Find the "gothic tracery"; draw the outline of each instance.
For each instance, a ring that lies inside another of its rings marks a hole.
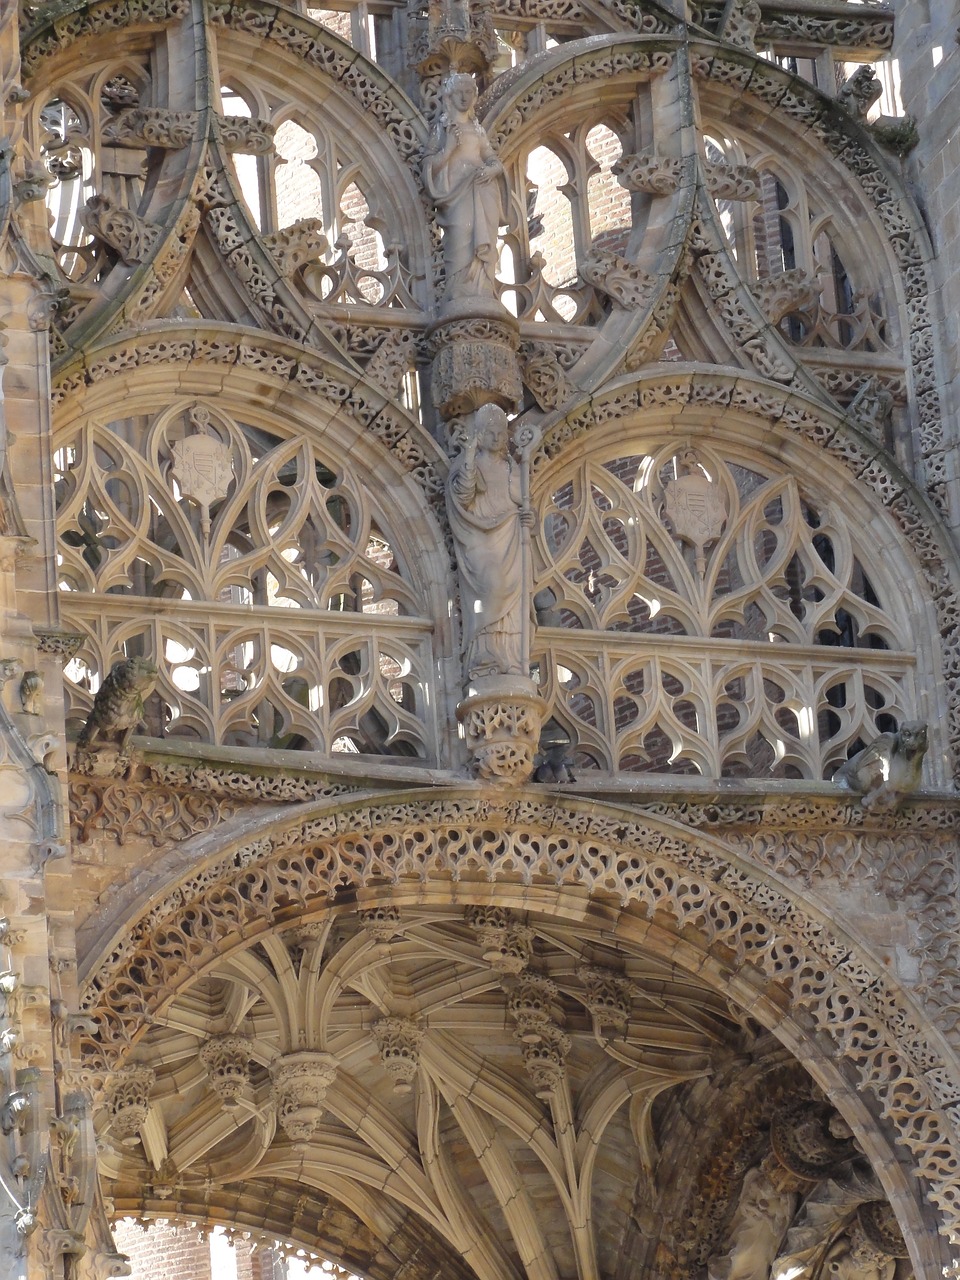
[[[950,271],[914,195],[935,144],[896,101],[894,15],[880,4],[551,0],[411,0],[323,9],[297,0],[24,0],[0,14],[0,831],[0,1254],[18,1258],[18,1280],[96,1280],[126,1272],[110,1236],[111,1217],[180,1218],[300,1243],[371,1280],[822,1280],[942,1280],[960,1246],[956,798],[960,721],[956,442],[939,297]]]

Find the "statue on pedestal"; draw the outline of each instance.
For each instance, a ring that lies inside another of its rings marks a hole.
[[[447,508],[460,571],[465,675],[471,680],[491,676],[529,676],[526,574],[525,531],[532,526],[533,514],[526,506],[519,470],[510,455],[509,423],[503,410],[491,403],[480,408],[474,416],[474,428],[464,449],[452,465],[447,486]]]
[[[442,109],[425,154],[423,171],[426,189],[437,208],[443,239],[447,300],[496,296],[497,238],[509,201],[504,170],[476,116],[477,87],[472,74],[452,73],[445,79],[441,93]]]

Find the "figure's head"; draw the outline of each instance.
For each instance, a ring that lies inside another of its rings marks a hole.
[[[472,75],[465,73],[451,73],[445,80],[441,91],[444,105],[448,110],[460,114],[467,114],[472,112],[478,97],[478,91],[476,83]]]
[[[897,750],[909,758],[925,754],[928,745],[927,726],[925,722],[906,722],[900,727],[897,737]]]
[[[496,405],[487,403],[475,412],[475,427],[480,447],[488,451],[503,455],[507,453],[509,445],[509,424],[505,411]]]

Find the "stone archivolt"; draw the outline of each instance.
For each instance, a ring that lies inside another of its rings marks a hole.
[[[214,955],[243,922],[265,921],[267,905],[277,894],[271,868],[282,869],[284,896],[310,912],[313,895],[322,903],[330,886],[353,874],[358,888],[376,876],[395,883],[402,902],[407,876],[417,883],[428,865],[436,872],[462,856],[453,840],[466,840],[480,810],[490,835],[483,851],[474,836],[468,864],[486,867],[486,875],[505,876],[516,887],[515,868],[525,866],[525,877],[559,885],[571,880],[594,893],[611,891],[628,905],[624,923],[632,918],[646,948],[658,937],[645,912],[667,912],[687,938],[730,949],[744,994],[758,980],[774,984],[761,1000],[764,1016],[779,1024],[780,1035],[800,1034],[799,1025],[818,1029],[857,1075],[862,1088],[876,1095],[893,1130],[931,1181],[931,1196],[951,1221],[956,1192],[942,1159],[950,1145],[949,1127],[937,1119],[944,1066],[892,990],[874,976],[866,987],[862,977],[864,963],[781,891],[754,878],[702,835],[687,845],[680,827],[613,813],[601,819],[557,800],[544,808],[539,800],[519,798],[500,807],[497,821],[488,801],[406,801],[410,823],[403,822],[404,805],[314,817],[239,850],[220,865],[231,869],[232,887],[211,864],[193,890],[182,884],[166,910],[160,904],[133,932],[89,989],[88,1014],[98,1021],[97,1053],[106,1063],[138,1035],[148,1008],[142,995],[131,1002],[123,972],[151,973],[151,988],[169,990],[188,961],[192,969]],[[552,1032],[544,1054],[537,1056],[549,1065],[554,1088],[566,1042]],[[788,1033],[774,988],[787,993],[798,1032]],[[487,919],[484,928],[509,929],[509,918]],[[184,910],[191,920],[189,937],[176,919]],[[537,827],[526,829],[521,824],[539,812]],[[363,840],[355,834],[365,828],[378,834]]]

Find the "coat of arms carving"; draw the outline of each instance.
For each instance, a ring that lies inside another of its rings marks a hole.
[[[171,446],[172,462],[170,474],[180,488],[182,496],[200,506],[202,534],[206,538],[210,532],[210,508],[216,502],[226,497],[234,477],[234,466],[230,446],[213,434],[208,411],[198,406],[191,410],[190,421],[196,433],[177,441]]]
[[[708,476],[692,449],[688,449],[676,458],[677,475],[665,483],[663,493],[663,514],[675,536],[694,548],[697,573],[703,578],[705,571],[705,551],[722,535],[728,515],[720,485]]]

